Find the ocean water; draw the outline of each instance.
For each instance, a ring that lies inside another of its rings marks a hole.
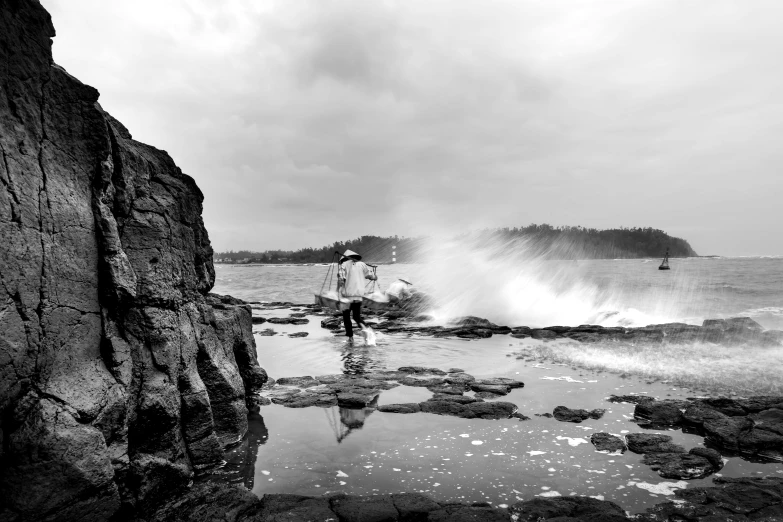
[[[783,329],[783,256],[739,258],[689,258],[672,260],[670,271],[658,271],[659,260],[512,261],[508,259],[484,257],[472,252],[459,258],[452,256],[432,263],[382,265],[377,268],[380,288],[384,289],[399,276],[434,296],[438,307],[430,312],[441,322],[455,316],[476,315],[500,324],[537,327],[559,325],[599,324],[605,326],[640,326],[670,322],[700,324],[705,318],[751,317],[767,329]],[[255,265],[225,265],[217,264],[215,292],[228,294],[250,301],[288,301],[298,303],[312,303],[314,293],[328,287],[327,266]]]
[[[622,434],[645,431],[633,422],[633,405],[607,403],[609,394],[641,393],[660,398],[686,398],[696,392],[663,382],[648,382],[636,377],[550,364],[514,356],[537,341],[500,335],[478,340],[442,339],[405,334],[378,334],[378,346],[353,345],[319,326],[322,316],[308,315],[308,325],[254,325],[255,333],[271,327],[272,336],[255,335],[259,362],[272,378],[390,370],[406,365],[463,369],[478,378],[511,377],[526,384],[498,400],[513,402],[530,421],[463,419],[421,413],[406,415],[380,412],[375,409],[317,408],[294,409],[272,404],[250,414],[249,434],[227,454],[227,464],[204,479],[242,484],[258,495],[282,492],[316,496],[330,493],[371,494],[419,491],[443,502],[488,501],[499,507],[538,496],[583,495],[614,501],[633,514],[671,498],[674,489],[710,485],[712,477],[689,481],[662,479],[633,453],[613,455],[597,452],[589,442],[592,432]],[[457,315],[478,315],[508,326],[598,323],[638,325],[675,321],[699,324],[704,318],[750,316],[767,328],[783,328],[783,258],[704,258],[673,260],[671,271],[657,271],[658,260],[616,260],[565,262],[518,262],[470,256],[460,262],[378,266],[381,288],[402,276],[437,298],[436,319],[442,321]],[[285,301],[308,304],[323,285],[328,266],[287,266],[217,265],[215,291],[255,302]],[[754,462],[726,454],[721,476],[783,476],[783,462]],[[606,408],[603,418],[574,425],[535,415],[550,412],[558,405],[587,409]],[[427,389],[402,386],[381,393],[375,405],[424,401],[432,395]],[[676,430],[666,432],[687,449],[704,444],[700,436]],[[287,317],[296,306],[276,309],[255,305],[252,314],[264,317]],[[307,338],[289,338],[289,334],[307,332]]]

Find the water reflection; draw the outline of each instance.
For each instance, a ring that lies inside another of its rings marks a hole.
[[[341,360],[343,364],[343,372],[347,375],[356,375],[366,373],[372,370],[383,368],[378,347],[372,347],[347,344],[341,349]]]
[[[372,402],[365,407],[356,409],[340,407],[332,407],[324,410],[337,442],[340,443],[354,431],[363,428],[366,420],[376,409],[378,396]]]
[[[255,477],[255,468],[260,446],[266,444],[269,438],[269,433],[262,416],[259,412],[259,407],[255,406],[248,412],[248,431],[241,443],[226,452],[226,467],[213,473],[215,475],[225,475],[230,483],[244,486],[252,491]]]

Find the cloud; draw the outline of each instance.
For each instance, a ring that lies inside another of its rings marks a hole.
[[[82,0],[43,0],[59,32],[54,45],[55,60],[80,79],[100,89],[102,106],[126,124],[136,138],[167,150],[184,170],[195,178],[205,195],[205,220],[216,250],[314,247],[363,234],[408,234],[543,222],[601,227],[651,225],[688,238],[698,252],[732,254],[783,253],[783,244],[769,245],[783,216],[774,181],[783,156],[776,138],[781,131],[783,74],[776,66],[781,37],[775,23],[783,8],[775,1],[747,3],[724,1],[686,3],[671,1],[561,3],[536,0],[484,2],[434,0],[425,2],[344,0],[306,1],[185,1],[117,3]]]

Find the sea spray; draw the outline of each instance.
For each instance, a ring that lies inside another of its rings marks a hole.
[[[587,277],[588,264],[574,260],[554,260],[534,241],[524,238],[505,240],[467,235],[457,239],[434,239],[420,249],[420,257],[426,261],[416,275],[417,281],[422,281],[421,289],[431,294],[437,306],[429,312],[437,322],[445,322],[458,316],[473,315],[483,317],[500,324],[536,326],[594,324],[606,326],[638,326],[682,320],[681,305],[692,300],[695,289],[685,280],[670,273],[669,285],[662,289],[638,288],[630,295],[617,290],[622,285],[611,279],[596,281]],[[568,245],[556,244],[557,256],[576,257],[580,251],[570,251]]]

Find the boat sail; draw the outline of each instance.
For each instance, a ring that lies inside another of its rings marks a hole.
[[[667,249],[664,258],[661,264],[658,268],[660,270],[670,270],[669,263],[669,251],[667,247]]]

